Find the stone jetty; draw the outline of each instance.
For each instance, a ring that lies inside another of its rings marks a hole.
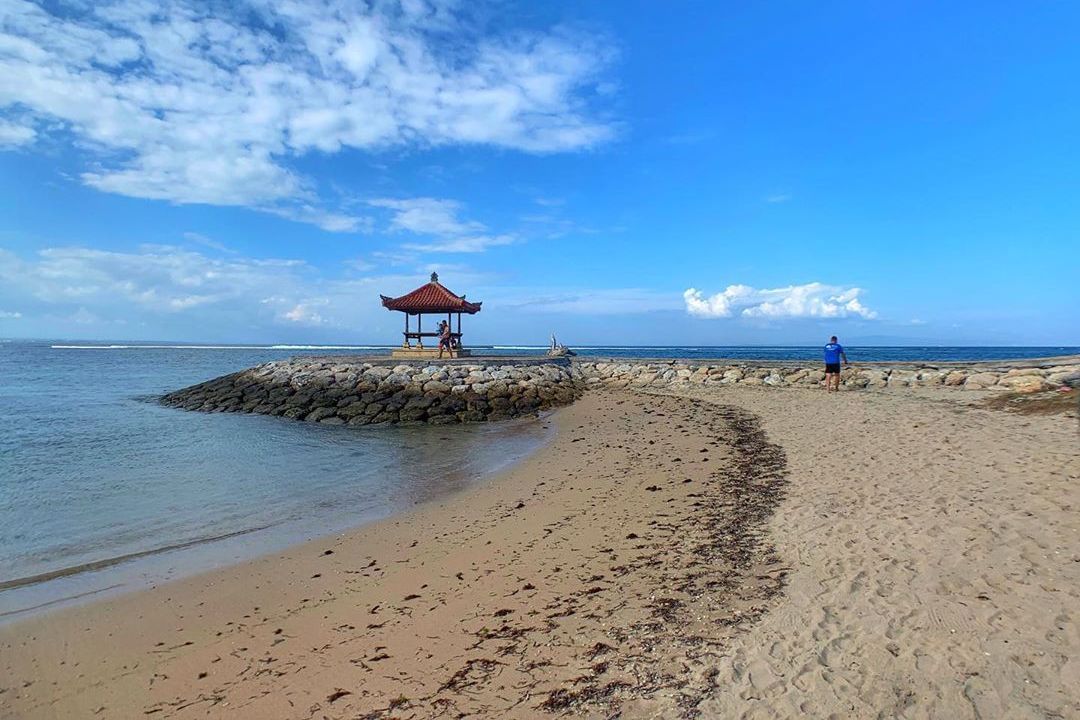
[[[340,356],[336,357],[303,357],[267,363],[167,394],[161,400],[165,405],[196,411],[257,413],[326,424],[362,425],[392,423],[442,424],[506,419],[528,415],[571,403],[590,387],[649,388],[692,384],[811,388],[819,385],[825,376],[818,364],[716,361],[541,358],[497,358],[407,362]],[[1067,378],[1080,372],[1080,356],[1037,360],[935,364],[869,363],[843,369],[840,387],[845,390],[892,390],[906,388],[940,388],[944,390],[1039,392],[1062,386]]]
[[[452,361],[406,363],[343,357],[306,357],[264,364],[164,395],[162,402],[166,405],[196,411],[257,413],[326,424],[366,425],[388,423],[416,423],[443,424],[505,419],[527,415],[573,402],[584,387],[567,359],[499,360],[485,363]]]
[[[1080,355],[1056,358],[968,363],[859,363],[841,370],[841,388],[845,390],[928,387],[969,390],[990,390],[1024,392],[1040,392],[1062,386],[1066,378],[1080,372]],[[574,363],[576,373],[588,386],[639,387],[693,384],[786,387],[815,387],[823,381],[824,373],[821,364],[808,365],[799,363],[668,360],[579,360]]]

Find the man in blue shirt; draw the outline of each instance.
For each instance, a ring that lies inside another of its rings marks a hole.
[[[824,346],[825,372],[826,391],[839,390],[841,368],[840,367],[841,357],[845,365],[850,365],[843,348],[839,343],[836,336],[832,336],[829,343]]]

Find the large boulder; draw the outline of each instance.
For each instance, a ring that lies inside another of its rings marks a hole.
[[[1009,370],[1005,374],[1005,378],[1030,376],[1043,377],[1047,373],[1043,370],[1038,368],[1018,368]]]
[[[997,373],[986,372],[970,374],[966,380],[963,387],[967,390],[972,390],[983,389],[994,386],[998,384],[999,376]]]
[[[784,381],[789,384],[794,384],[799,382],[805,378],[808,373],[808,369],[797,369],[784,376]]]
[[[725,370],[721,378],[721,383],[735,383],[741,381],[744,374],[742,369],[736,368]]]
[[[888,383],[888,372],[878,369],[861,369],[857,376],[866,380],[866,386],[871,387],[885,387]]]
[[[330,417],[336,415],[336,406],[334,407],[321,407],[317,408],[304,417],[304,420],[310,422],[317,422]]]
[[[1006,387],[1016,392],[1025,393],[1030,393],[1039,392],[1050,387],[1044,378],[1038,375],[1007,375],[999,380],[998,385]]]
[[[917,372],[909,370],[894,369],[889,375],[888,384],[890,387],[897,386],[906,386],[911,384],[917,379]]]
[[[925,370],[919,372],[915,383],[921,386],[933,386],[943,384],[948,373],[935,370]]]

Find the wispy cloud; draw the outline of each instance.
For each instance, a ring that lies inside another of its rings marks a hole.
[[[460,219],[461,204],[453,200],[432,198],[411,198],[407,199],[377,199],[369,201],[369,205],[393,211],[389,226],[390,230],[432,237],[426,242],[408,242],[403,245],[404,250],[416,253],[478,253],[493,247],[515,243],[518,239],[512,234],[490,234],[485,224],[472,220]]]
[[[691,315],[702,318],[724,318],[736,315],[748,318],[834,318],[857,317],[874,320],[878,314],[861,303],[860,297],[864,292],[862,288],[828,285],[818,282],[812,283],[769,289],[758,289],[744,285],[730,285],[724,291],[708,296],[694,288],[687,289],[683,295],[686,311]]]
[[[484,230],[484,224],[474,221],[461,221],[458,216],[461,206],[458,202],[446,199],[426,198],[412,198],[408,199],[375,199],[368,202],[372,206],[394,210],[390,226],[391,230],[402,230],[419,234],[444,235],[457,235]]]
[[[313,180],[297,172],[291,161],[310,152],[335,153],[347,148],[374,150],[395,146],[487,145],[535,153],[581,150],[611,139],[615,127],[590,107],[613,51],[594,36],[563,29],[485,34],[456,14],[454,3],[415,2],[364,4],[327,0],[204,4],[186,0],[165,4],[120,0],[71,7],[10,0],[5,5],[0,48],[0,145],[28,147],[42,134],[76,138],[73,147],[91,154],[81,182],[106,192],[185,203],[244,206],[341,232],[365,229],[366,219],[333,207]]]
[[[514,235],[478,235],[468,236],[450,237],[426,243],[408,243],[404,245],[405,249],[419,252],[442,253],[481,253],[493,247],[513,244],[517,241]]]
[[[521,288],[493,296],[501,307],[528,311],[588,315],[622,315],[681,309],[681,304],[676,294],[643,288],[609,288],[599,289],[577,288]]]
[[[53,247],[25,257],[0,249],[0,316],[9,328],[17,321],[43,333],[60,331],[77,334],[82,326],[92,327],[99,336],[115,332],[128,336],[152,329],[153,336],[242,337],[258,334],[267,337],[313,333],[336,335],[360,332],[371,338],[393,338],[399,327],[379,304],[378,294],[401,295],[422,283],[433,270],[454,290],[485,301],[485,323],[519,325],[521,315],[563,314],[589,316],[628,315],[681,309],[679,294],[642,288],[594,288],[524,285],[461,263],[429,262],[391,268],[377,260],[360,264],[366,270],[362,275],[345,268],[322,269],[299,260],[210,254],[182,247],[148,245],[131,252],[102,251],[80,247]]]
[[[792,196],[788,193],[778,193],[770,195],[765,198],[765,202],[772,204],[776,204],[785,203],[791,200]]]
[[[31,144],[35,139],[37,134],[34,128],[30,125],[0,120],[0,148],[11,148],[19,146],[23,146]]]
[[[289,220],[312,224],[330,232],[368,232],[373,226],[373,219],[365,216],[358,216],[340,212],[329,211],[305,202],[303,203],[278,206],[258,206],[254,208]]]
[[[358,316],[378,313],[378,292],[404,292],[416,286],[431,271],[424,266],[357,277],[322,272],[303,261],[288,259],[260,259],[231,255],[216,257],[182,247],[147,245],[134,252],[115,252],[76,247],[49,247],[26,259],[0,249],[0,307],[20,307],[20,313],[0,314],[5,319],[56,317],[79,323],[150,322],[156,326],[165,319],[182,317],[185,327],[205,327],[229,323],[239,332],[253,326],[301,326],[355,329]],[[453,278],[468,285],[481,281],[482,277],[460,265]]]
[[[232,254],[236,252],[221,243],[210,238],[200,233],[190,231],[183,233],[183,237],[188,241],[216,251]]]
[[[364,259],[365,258],[355,258],[344,261],[345,266],[357,272],[370,272],[378,267],[374,263]]]
[[[280,319],[292,323],[311,326],[317,326],[326,324],[326,320],[315,308],[327,305],[329,301],[324,298],[320,299],[298,303],[285,312],[279,314]]]

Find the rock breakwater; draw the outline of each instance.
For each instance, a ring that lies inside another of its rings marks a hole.
[[[569,404],[589,387],[642,388],[700,384],[781,387],[816,387],[825,378],[821,366],[784,363],[662,360],[592,360],[557,358],[451,360],[443,362],[398,362],[366,358],[326,357],[270,362],[167,394],[160,400],[166,405],[194,411],[255,413],[329,424],[429,423],[438,424],[510,419]],[[934,387],[956,390],[991,390],[1032,393],[1055,389],[1080,371],[1080,356],[1040,360],[927,365],[905,364],[862,364],[843,369],[840,388],[847,390]]]
[[[443,424],[505,419],[527,415],[573,402],[584,387],[567,360],[500,361],[496,363],[402,363],[368,362],[343,358],[296,358],[285,361],[267,363],[167,394],[160,401],[167,406],[206,412],[235,412],[263,414],[333,425],[362,425],[392,423]]]
[[[1080,356],[1027,361],[986,362],[966,364],[862,364],[842,369],[840,386],[846,390],[874,388],[937,387],[970,390],[1010,390],[1016,392],[1039,392],[1061,386],[1067,377],[1080,371]],[[824,380],[822,366],[755,362],[743,363],[668,360],[664,361],[585,361],[579,360],[574,363],[576,372],[588,386],[624,388],[694,384],[790,387],[815,387]]]

